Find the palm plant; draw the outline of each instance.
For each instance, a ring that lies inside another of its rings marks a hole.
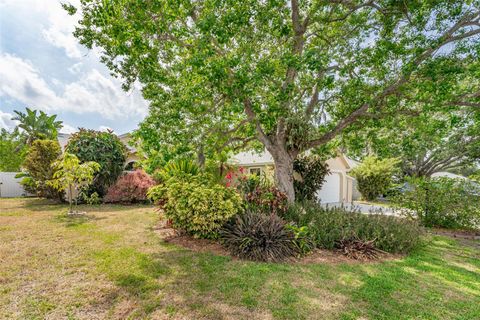
[[[19,121],[18,128],[22,129],[25,136],[25,143],[30,146],[34,140],[41,139],[51,139],[53,140],[57,138],[58,132],[63,126],[61,121],[56,120],[57,115],[49,115],[42,111],[41,110],[37,116],[37,110],[33,110],[29,108],[26,108],[26,113],[14,110],[16,116],[11,119]]]

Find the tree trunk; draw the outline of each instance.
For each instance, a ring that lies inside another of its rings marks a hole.
[[[274,161],[275,167],[275,180],[277,188],[282,192],[286,194],[289,203],[293,203],[295,200],[295,195],[293,181],[293,160],[291,156],[285,151],[277,150],[269,150],[272,155]]]

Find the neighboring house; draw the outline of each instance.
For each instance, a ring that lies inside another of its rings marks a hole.
[[[131,133],[126,133],[121,135],[118,135],[118,137],[122,143],[126,146],[127,150],[127,156],[124,167],[125,171],[130,171],[134,169],[135,165],[141,158],[137,155],[137,150],[133,147],[128,144],[131,138]],[[71,135],[63,133],[59,133],[57,138],[62,150],[62,152],[65,148]]]
[[[340,153],[337,157],[326,160],[331,172],[327,177],[322,187],[316,194],[319,200],[323,203],[328,203],[351,202],[358,199],[360,195],[356,187],[356,180],[348,175],[349,171],[359,164],[358,162],[348,158],[344,155]],[[242,152],[233,156],[229,162],[237,166],[244,167],[250,174],[258,174],[269,171],[273,171],[274,165],[273,157],[266,151],[261,153],[251,152]]]

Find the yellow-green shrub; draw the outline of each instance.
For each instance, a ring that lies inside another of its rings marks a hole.
[[[207,238],[217,238],[219,229],[232,217],[237,214],[241,207],[241,199],[237,192],[232,188],[228,188],[212,182],[209,176],[202,174],[197,176],[172,177],[161,186],[156,186],[149,191],[149,198],[159,204],[164,211],[166,218],[170,220],[174,228],[181,229],[196,237]]]

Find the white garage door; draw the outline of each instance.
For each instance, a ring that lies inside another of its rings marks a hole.
[[[316,194],[318,199],[323,203],[341,202],[340,197],[340,185],[341,187],[340,175],[336,173],[332,173],[327,176],[325,181],[322,187]]]

